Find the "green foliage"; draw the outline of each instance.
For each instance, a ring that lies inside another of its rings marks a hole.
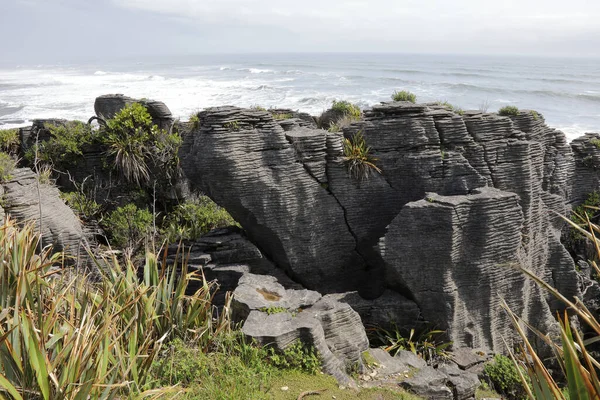
[[[177,339],[195,343],[200,348],[208,348],[217,336],[229,331],[229,321],[226,316],[216,319],[211,301],[214,288],[197,274],[188,274],[185,262],[175,269],[159,264],[155,255],[149,253],[143,266],[143,280],[139,278],[136,268],[130,262],[120,266],[116,260],[97,261],[101,276],[92,279],[80,274],[70,274],[68,270],[56,270],[63,258],[62,254],[53,252],[48,248],[38,254],[39,238],[32,223],[21,230],[10,220],[0,230],[0,350],[0,398],[8,394],[13,399],[96,399],[137,398],[169,392],[169,388],[142,392],[148,381],[151,366],[165,341]],[[201,285],[193,284],[197,291],[191,295],[185,295],[192,280],[200,280]]]
[[[600,149],[600,139],[592,139],[588,141],[590,142],[589,143],[595,146],[595,147]]]
[[[113,119],[107,121],[107,125],[102,134],[101,140],[108,148],[108,156],[113,159],[113,164],[127,181],[140,185],[147,185],[150,180],[151,170],[154,169],[156,173],[167,179],[171,179],[175,174],[180,163],[177,155],[178,149],[181,144],[181,137],[176,133],[169,133],[160,129],[152,123],[152,119],[146,108],[137,102],[124,107]]]
[[[344,100],[339,101],[335,100],[332,103],[331,111],[332,110],[344,116],[347,116],[354,120],[359,120],[361,116],[361,111],[359,106]]]
[[[452,344],[452,342],[445,342],[443,339],[445,332],[438,330],[425,331],[417,335],[413,328],[407,338],[397,326],[393,325],[391,329],[386,329],[379,327],[369,329],[370,340],[372,344],[384,346],[385,350],[395,356],[401,350],[408,350],[419,356],[430,364],[448,360],[450,356],[447,350]]]
[[[371,155],[371,148],[367,144],[361,132],[357,132],[351,139],[344,138],[343,146],[344,154],[344,162],[346,165],[350,175],[360,181],[368,178],[374,172],[381,173],[381,170],[374,163],[378,160]]]
[[[153,222],[153,215],[147,209],[140,209],[134,204],[129,204],[122,207],[118,208],[107,216],[102,223],[106,230],[110,233],[111,243],[117,247],[124,248],[131,251],[140,247],[144,240],[150,235]]]
[[[198,112],[196,112],[190,116],[189,121],[191,124],[193,129],[198,129],[200,125],[201,122],[200,119]]]
[[[272,116],[274,120],[285,120],[293,118],[293,114],[289,113],[273,113]]]
[[[228,122],[223,125],[224,127],[225,128],[231,131],[237,131],[242,130],[238,121],[231,121],[229,122]]]
[[[444,102],[439,101],[435,103],[438,105],[443,106],[447,109],[454,112],[459,115],[464,115],[464,110],[461,108],[453,105],[447,101],[442,101]]]
[[[541,118],[539,113],[537,111],[531,110],[530,112],[532,116],[535,121],[539,120]]]
[[[67,192],[60,194],[61,198],[77,213],[80,218],[87,221],[94,219],[99,216],[102,209],[102,206],[98,204],[92,199],[91,199],[82,192]]]
[[[416,103],[416,95],[408,91],[395,91],[392,96],[392,100],[395,101],[408,101],[406,102]]]
[[[502,116],[517,116],[519,113],[519,109],[515,106],[504,106],[506,107],[502,107],[498,112],[499,115]]]
[[[250,109],[258,111],[267,111],[267,109],[257,104],[256,104],[252,106],[251,105]]]
[[[495,390],[501,394],[516,399],[523,399],[527,398],[527,394],[520,377],[519,371],[511,359],[502,355],[496,355],[493,361],[486,365],[484,371],[486,375],[490,380]]]
[[[9,153],[14,153],[16,147],[18,147],[20,141],[18,134],[18,129],[7,129],[3,130],[0,130],[0,150]]]
[[[589,193],[584,203],[573,209],[570,219],[572,222],[580,226],[587,228],[588,224],[588,220],[597,224],[600,208],[600,192],[595,191],[590,193]],[[585,238],[578,229],[571,229],[571,238],[574,240],[580,240]]]
[[[297,340],[286,347],[283,351],[279,351],[271,347],[267,347],[267,358],[270,364],[278,369],[295,370],[302,371],[313,375],[320,371],[321,365],[321,361],[317,353],[312,347],[305,344],[301,340]]]
[[[79,161],[83,154],[83,147],[88,144],[92,143],[93,138],[90,126],[80,121],[70,121],[64,124],[46,124],[45,127],[50,133],[51,137],[47,140],[34,145],[26,152],[25,157],[32,164],[35,160],[36,147],[37,151],[38,162],[59,168],[66,168],[74,165]]]
[[[260,309],[259,310],[259,311],[267,313],[269,315],[288,312],[288,309],[283,307],[264,307]]]
[[[519,367],[519,377],[525,388],[529,398],[560,399],[595,399],[600,398],[600,380],[598,376],[598,363],[589,351],[589,346],[600,341],[600,324],[594,315],[579,298],[574,298],[574,302],[567,298],[545,281],[524,268],[519,268],[521,272],[546,291],[565,304],[566,309],[563,315],[558,317],[560,340],[553,339],[553,335],[543,333],[531,328],[535,335],[553,350],[555,357],[566,380],[566,386],[561,389],[545,366],[531,343],[523,328],[523,321],[513,313],[506,302],[502,300],[502,306],[507,312],[515,329],[521,338],[523,353],[518,359],[515,355],[511,354],[512,362]],[[598,225],[591,223],[584,228],[567,218],[563,217],[566,222],[588,239],[592,241],[600,259],[600,242],[596,236],[600,229]],[[587,325],[586,339],[584,341],[582,331],[572,326],[570,321],[575,314],[578,318],[578,325]],[[600,269],[593,259],[591,263],[596,275],[600,275]]]
[[[353,116],[345,115],[340,118],[339,118],[334,122],[331,123],[329,128],[328,129],[329,132],[335,133],[343,131],[343,129],[348,127],[356,120]]]
[[[238,225],[225,209],[220,207],[206,196],[202,196],[197,199],[192,201],[188,201],[175,207],[173,211],[167,215],[163,223],[162,233],[169,242],[173,243],[182,240],[194,240],[213,229],[236,225]]]
[[[12,177],[12,173],[16,167],[16,160],[10,155],[6,153],[0,152],[0,182],[4,182],[10,180]]]

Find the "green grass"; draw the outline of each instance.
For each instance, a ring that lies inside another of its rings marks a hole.
[[[285,120],[293,118],[293,114],[289,113],[273,113],[272,116],[274,120]]]
[[[595,138],[597,139],[592,139],[588,142],[593,145],[597,148],[600,149],[600,139],[599,139]]]
[[[0,182],[4,182],[10,180],[12,177],[12,173],[16,167],[17,163],[15,159],[10,155],[4,152],[0,152]]]
[[[404,101],[414,103],[416,103],[417,97],[416,99],[416,95],[408,91],[402,90],[404,91],[395,91],[392,96],[392,100],[395,101]]]
[[[502,116],[517,116],[519,113],[519,109],[515,106],[504,106],[506,107],[502,107],[498,112],[499,115]]]

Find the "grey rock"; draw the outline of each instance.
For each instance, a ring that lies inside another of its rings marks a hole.
[[[451,357],[452,355],[452,360],[460,369],[465,370],[469,369],[478,364],[483,363],[487,361],[489,357],[483,352],[468,348],[457,348],[452,350]]]
[[[438,368],[438,371],[446,375],[448,380],[447,384],[453,391],[455,400],[464,400],[474,398],[476,392],[481,383],[477,375],[469,372],[463,371],[455,366],[453,365],[448,365]]]
[[[447,375],[431,367],[425,367],[417,372],[414,376],[400,383],[400,386],[418,395],[428,399],[441,400],[453,400],[454,396],[452,390],[446,385],[448,381]]]
[[[400,374],[404,374],[410,372],[410,367],[400,361],[399,358],[392,357],[388,352],[380,348],[370,348],[367,352],[372,359],[377,363],[377,366],[373,366],[371,367],[377,371],[377,376],[382,377],[386,377],[391,375]]]
[[[319,353],[324,371],[332,375],[343,385],[354,385],[346,371],[352,366],[361,363],[361,355],[368,347],[368,340],[359,315],[349,306],[331,299],[322,299],[318,293],[305,290],[286,290],[276,282],[274,277],[245,274],[241,279],[234,293],[234,312],[237,318],[245,320],[242,327],[244,334],[256,339],[261,345],[273,345],[282,350],[297,339],[314,347]],[[268,313],[268,308],[286,308],[287,312]]]
[[[63,251],[75,257],[77,265],[86,265],[87,259],[86,241],[80,221],[74,213],[63,201],[59,196],[60,192],[55,186],[39,183],[39,194],[38,189],[37,175],[29,168],[21,168],[14,171],[11,179],[2,184],[3,192],[3,209],[6,214],[20,223],[35,221],[36,230],[40,230],[41,224],[42,242],[43,246],[52,245],[55,251]]]
[[[427,367],[427,363],[420,357],[410,351],[403,350],[398,351],[394,357],[396,359],[402,364],[414,369],[421,369]]]
[[[364,117],[344,128],[342,133],[333,134],[303,126],[294,119],[276,122],[268,112],[230,107],[211,108],[200,114],[200,126],[185,134],[180,156],[182,167],[193,189],[205,192],[239,221],[258,248],[289,276],[306,287],[324,294],[357,292],[359,298],[376,301],[391,291],[397,293],[398,306],[390,305],[389,320],[382,316],[376,323],[390,323],[393,317],[405,321],[410,315],[446,330],[457,347],[480,347],[485,350],[504,351],[503,335],[510,339],[513,330],[498,306],[499,294],[507,297],[514,312],[545,331],[553,322],[553,314],[564,306],[546,297],[510,265],[516,265],[530,269],[570,297],[581,293],[573,262],[559,239],[563,223],[550,211],[565,212],[571,197],[576,158],[562,133],[546,126],[542,115],[527,110],[512,118],[478,112],[466,112],[461,116],[437,106],[391,101],[364,111]],[[361,131],[383,174],[374,173],[362,182],[347,175],[342,141]],[[381,306],[354,301],[364,320]]]

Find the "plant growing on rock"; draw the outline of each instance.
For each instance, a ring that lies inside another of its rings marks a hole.
[[[200,122],[200,120],[199,113],[197,112],[195,113],[194,113],[189,117],[189,121],[191,125],[194,130],[199,128],[201,120]]]
[[[206,196],[202,196],[197,199],[193,200],[177,205],[173,211],[166,216],[163,225],[162,233],[171,244],[180,240],[194,240],[213,229],[237,225],[237,223],[229,214],[226,210],[219,206]]]
[[[18,129],[6,129],[4,130],[0,130],[0,150],[12,154],[14,154],[19,145]]]
[[[381,174],[381,170],[374,163],[378,160],[371,153],[371,149],[367,144],[362,134],[359,130],[351,139],[345,138],[343,144],[344,158],[343,158],[350,175],[360,181],[369,178],[374,171]]]
[[[43,127],[49,131],[51,136],[48,140],[35,144],[26,152],[25,157],[29,162],[33,163],[37,151],[38,161],[44,164],[52,166],[59,169],[71,167],[78,162],[83,154],[83,147],[88,144],[92,143],[93,139],[92,131],[90,126],[80,121],[70,121],[63,124],[47,124]]]
[[[92,220],[99,216],[102,209],[102,207],[92,199],[87,196],[81,192],[67,192],[65,193],[61,193],[61,197],[65,202],[68,205],[75,211],[80,218],[86,221]]]
[[[10,155],[6,153],[0,152],[0,182],[4,182],[10,180],[12,177],[12,173],[16,167],[17,163],[15,159]]]
[[[416,95],[408,91],[402,90],[404,91],[395,91],[392,96],[392,100],[395,101],[404,101],[414,103],[416,103]]]
[[[452,344],[452,342],[446,342],[441,339],[445,332],[438,330],[423,331],[422,333],[416,335],[415,329],[411,329],[408,337],[403,334],[399,328],[394,325],[391,329],[386,329],[379,327],[369,329],[370,340],[372,344],[384,346],[385,350],[394,356],[401,350],[406,350],[410,351],[424,359],[429,364],[433,364],[441,361],[448,360],[450,356],[447,350]]]
[[[502,107],[498,112],[499,115],[502,116],[517,116],[519,113],[519,109],[515,106],[504,106],[506,107]]]
[[[343,116],[347,116],[354,120],[358,120],[361,116],[361,112],[360,107],[355,104],[349,102],[344,100],[339,100],[341,101],[333,100],[331,110],[337,112]]]
[[[151,169],[154,169],[169,180],[174,175],[179,163],[177,152],[181,142],[181,137],[176,133],[168,133],[152,123],[152,119],[146,108],[137,102],[124,107],[114,118],[106,122],[106,127],[102,134],[102,141],[108,148],[107,155],[113,159],[114,166],[118,169],[127,181],[140,185],[146,185],[150,182]]]

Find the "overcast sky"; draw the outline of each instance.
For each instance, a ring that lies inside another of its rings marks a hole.
[[[116,0],[0,0],[0,59],[6,62],[65,62],[90,59],[112,59],[128,56],[212,53],[267,52],[359,52],[551,55],[600,57],[600,0],[369,0]]]

